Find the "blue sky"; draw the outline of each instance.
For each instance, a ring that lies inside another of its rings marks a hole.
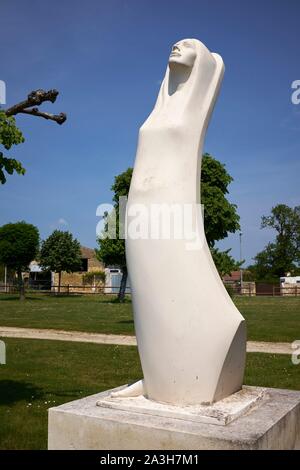
[[[42,238],[47,237],[54,228],[68,229],[86,246],[95,247],[96,211],[98,204],[111,201],[112,194],[110,189],[114,176],[133,164],[138,129],[153,108],[172,43],[186,37],[197,37],[212,51],[222,55],[226,68],[223,85],[206,138],[205,150],[224,163],[235,180],[230,187],[230,200],[238,205],[243,233],[243,254],[248,262],[275,235],[270,231],[260,229],[260,218],[279,202],[294,206],[299,204],[300,146],[300,107],[291,103],[291,83],[300,78],[299,55],[299,26],[300,0],[180,0],[84,0],[55,0],[51,1],[23,0],[0,0],[1,30],[1,59],[0,78],[7,84],[7,106],[25,98],[29,91],[39,88],[57,88],[61,93],[56,103],[44,105],[42,109],[52,112],[65,111],[69,120],[62,126],[29,116],[18,116],[17,121],[27,141],[9,153],[22,161],[27,170],[26,175],[9,177],[6,185],[0,187],[0,224],[23,219],[38,226]],[[219,244],[223,248],[231,248],[234,256],[239,258],[239,237],[236,233]]]

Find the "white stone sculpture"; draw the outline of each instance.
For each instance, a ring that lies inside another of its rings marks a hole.
[[[187,249],[187,241],[183,239],[133,239],[129,237],[126,241],[126,255],[131,288],[136,335],[144,379],[111,396],[115,397],[144,395],[151,400],[177,405],[213,403],[241,389],[243,380],[246,349],[246,333],[245,322],[226,291],[214,264],[206,241],[196,249]],[[137,153],[127,206],[129,220],[131,210],[136,203],[148,208],[154,204],[200,204],[200,181],[202,149],[205,135],[224,72],[223,60],[218,54],[212,53],[199,41],[194,39],[186,39],[176,43],[172,49],[167,70],[154,109],[139,131]],[[195,216],[200,235],[205,236],[202,215],[198,212]]]

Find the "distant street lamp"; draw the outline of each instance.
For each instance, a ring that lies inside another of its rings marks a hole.
[[[240,245],[240,263],[242,263],[242,234],[243,236],[242,232],[239,233]],[[243,278],[243,274],[242,265],[240,265],[240,279],[241,295],[242,293]]]
[[[5,265],[4,280],[5,289],[5,293],[7,293],[7,265]]]

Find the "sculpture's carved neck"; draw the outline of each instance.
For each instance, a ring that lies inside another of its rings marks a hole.
[[[192,67],[188,67],[184,65],[176,63],[170,63],[169,66],[169,75],[168,92],[169,96],[173,95],[176,91],[178,91],[183,88],[185,84],[189,78],[192,70]]]

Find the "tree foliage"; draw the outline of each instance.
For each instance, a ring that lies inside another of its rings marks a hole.
[[[24,142],[24,138],[20,130],[16,127],[15,118],[13,117],[7,117],[4,111],[0,109],[0,143],[6,150],[10,150],[13,145],[17,145]],[[10,175],[13,174],[14,171],[19,174],[24,174],[25,170],[22,165],[19,161],[11,157],[5,156],[0,150],[0,183],[3,184],[6,182],[6,177],[5,172]]]
[[[121,283],[118,296],[118,301],[123,302],[125,298],[126,286],[128,274],[127,271],[125,249],[125,240],[119,237],[119,198],[128,195],[132,174],[132,168],[128,168],[126,171],[115,177],[115,181],[111,188],[114,193],[113,199],[114,203],[114,211],[110,214],[106,214],[105,219],[105,232],[112,218],[115,222],[114,226],[116,234],[116,238],[110,238],[106,237],[102,238],[98,238],[99,250],[95,249],[97,258],[107,266],[118,266],[122,271]]]
[[[117,239],[112,239],[108,238],[98,239],[98,242],[100,246],[96,251],[97,258],[101,261],[107,266],[119,266],[122,270],[126,266],[125,247],[125,239],[118,239],[118,228],[117,230]]]
[[[16,125],[14,116],[18,114],[27,114],[54,121],[61,125],[65,122],[67,118],[65,113],[61,113],[57,115],[51,114],[46,112],[42,112],[36,107],[47,101],[54,103],[59,93],[56,89],[47,91],[39,89],[29,93],[26,99],[5,110],[0,109],[0,144],[8,151],[13,145],[17,145],[24,142],[24,138],[21,132]],[[25,174],[25,170],[19,161],[9,156],[5,156],[0,150],[0,183],[4,184],[6,181],[7,174],[11,175],[15,172],[23,175]]]
[[[254,258],[255,262],[254,266],[250,267],[255,273],[257,279],[264,279],[284,276],[288,273],[295,274],[299,272],[300,264],[300,205],[292,208],[284,204],[279,204],[271,209],[270,215],[262,217],[261,228],[268,228],[276,231],[276,237],[274,242],[268,243],[264,250],[258,253]]]
[[[222,240],[227,237],[229,233],[234,233],[240,228],[239,221],[239,216],[237,213],[237,206],[229,202],[226,196],[228,193],[228,186],[233,180],[222,163],[217,160],[207,153],[203,155],[201,177],[201,201],[204,206],[204,222],[206,239],[210,247],[214,246],[216,241]]]
[[[0,263],[6,265],[11,269],[13,269],[17,272],[20,295],[20,299],[23,300],[25,296],[24,289],[24,285],[21,272],[27,270],[30,263],[37,255],[39,246],[39,232],[36,227],[23,221],[20,222],[7,224],[0,227]]]
[[[133,171],[133,168],[129,167],[128,169],[119,175],[118,174],[115,178],[114,183],[111,188],[111,189],[114,193],[113,199],[116,210],[119,206],[119,198],[123,196],[127,196],[129,192],[130,185]]]
[[[106,230],[111,218],[115,218],[116,239],[112,239],[108,238],[98,239],[99,245],[99,250],[96,250],[97,258],[106,265],[114,265],[119,266],[123,271],[126,267],[125,244],[125,240],[119,238],[119,198],[128,195],[132,176],[133,168],[129,168],[125,171],[115,177],[114,183],[111,188],[114,194],[113,196],[114,206],[114,212],[106,215],[105,228]]]
[[[230,254],[231,249],[225,250],[226,251],[221,251],[214,247],[210,249],[216,266],[221,277],[222,277],[228,274],[228,275],[233,271],[239,270],[242,263],[236,261]]]
[[[40,253],[39,263],[43,270],[50,270],[59,274],[59,283],[58,290],[60,293],[61,277],[61,272],[65,271],[69,273],[80,270],[82,265],[80,244],[78,240],[74,239],[72,234],[70,232],[66,231],[55,230],[47,239],[42,242]]]

